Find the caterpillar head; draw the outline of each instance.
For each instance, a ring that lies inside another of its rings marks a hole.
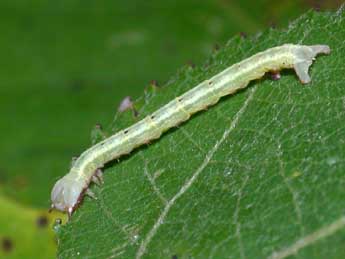
[[[83,192],[84,188],[68,175],[67,175],[57,181],[54,186],[51,193],[52,208],[54,208],[63,212],[67,212],[70,217],[77,206],[79,202]]]

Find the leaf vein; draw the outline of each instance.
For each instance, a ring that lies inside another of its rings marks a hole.
[[[242,106],[236,114],[229,128],[225,130],[221,138],[208,153],[205,158],[202,164],[198,168],[189,180],[187,180],[180,190],[176,194],[173,198],[168,201],[162,212],[142,242],[136,254],[136,259],[140,259],[146,252],[147,247],[150,242],[157,232],[159,228],[163,223],[167,215],[174,204],[175,204],[176,200],[180,198],[191,186],[196,180],[200,174],[205,168],[209,163],[213,156],[232,131],[236,128],[238,122],[241,117],[246,110],[249,104],[253,99],[254,94],[257,88],[256,86],[249,90],[249,94],[247,98]]]

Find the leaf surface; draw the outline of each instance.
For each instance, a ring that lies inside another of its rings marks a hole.
[[[187,122],[167,132],[158,140],[133,152],[119,161],[111,163],[104,172],[105,182],[103,187],[91,186],[98,198],[97,202],[86,197],[67,225],[63,226],[59,234],[59,258],[275,258],[344,258],[345,216],[344,188],[345,154],[345,95],[343,58],[345,54],[345,13],[341,10],[336,13],[321,13],[309,12],[297,20],[284,31],[270,29],[253,38],[245,39],[235,36],[226,46],[210,57],[204,66],[193,68],[185,67],[160,90],[151,91],[136,102],[140,114],[138,120],[128,113],[116,116],[114,131],[130,125],[201,82],[229,66],[265,49],[285,43],[311,44],[328,44],[332,50],[331,55],[318,57],[310,70],[312,81],[309,85],[301,85],[292,71],[283,71],[280,81],[273,81],[266,77],[251,83],[248,88],[232,96],[224,98],[215,106],[194,116]]]

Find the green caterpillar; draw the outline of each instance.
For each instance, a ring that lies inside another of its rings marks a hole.
[[[92,193],[87,189],[91,181],[97,182],[102,181],[102,174],[100,170],[104,164],[121,156],[129,153],[135,148],[154,139],[157,139],[167,130],[189,119],[191,115],[197,112],[217,103],[221,97],[231,94],[238,90],[247,86],[250,81],[260,78],[267,72],[271,71],[276,72],[286,68],[293,68],[301,82],[305,84],[311,81],[308,70],[316,56],[321,53],[326,54],[330,54],[330,48],[326,45],[314,45],[310,46],[289,44],[284,45],[268,49],[231,66],[209,79],[202,82],[187,92],[171,101],[147,117],[131,126],[117,133],[88,149],[80,155],[71,168],[69,173],[57,181],[51,193],[52,208],[65,212],[67,212],[70,217],[82,199],[84,192],[92,196]]]

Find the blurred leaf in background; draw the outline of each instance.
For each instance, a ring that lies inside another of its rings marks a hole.
[[[0,251],[0,258],[53,258],[56,250],[56,244],[54,234],[52,230],[53,226],[52,222],[55,217],[61,217],[61,214],[56,212],[49,214],[47,210],[39,209],[34,209],[20,205],[15,201],[8,199],[1,195],[0,198],[0,222],[1,226],[0,231],[0,240],[1,244]]]
[[[77,155],[90,145],[90,133],[92,126],[99,122],[107,126],[112,122],[119,101],[125,96],[139,97],[152,78],[164,83],[169,79],[176,69],[187,63],[200,64],[218,45],[222,45],[233,35],[243,32],[247,34],[255,33],[268,26],[279,26],[284,25],[310,7],[330,8],[338,5],[334,2],[324,2],[320,5],[314,2],[296,1],[243,1],[239,2],[229,1],[132,1],[33,1],[5,0],[0,3],[0,29],[1,33],[0,50],[0,132],[2,137],[0,147],[0,196],[6,205],[1,205],[3,218],[0,224],[0,239],[9,238],[16,244],[19,232],[8,232],[8,218],[25,233],[31,233],[32,240],[36,240],[33,228],[35,224],[27,224],[26,220],[36,221],[34,216],[21,217],[28,211],[41,211],[49,206],[49,197],[51,188],[56,179],[67,173],[71,157]],[[50,245],[52,235],[41,233]],[[5,257],[20,258],[12,250]],[[31,246],[27,244],[22,246],[15,245],[13,249],[24,249]],[[38,250],[35,258],[48,258]],[[105,128],[111,133],[110,127]]]

